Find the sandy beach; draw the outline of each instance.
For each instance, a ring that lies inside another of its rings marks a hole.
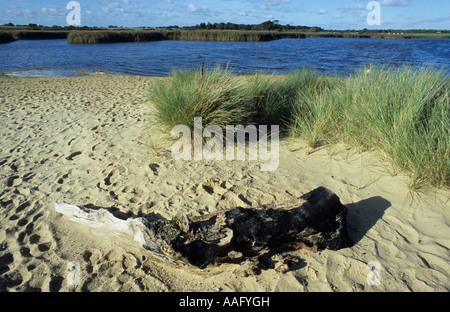
[[[151,104],[146,100],[149,87],[158,78],[144,77],[123,77],[99,74],[79,77],[0,78],[0,291],[265,291],[269,292],[300,291],[434,291],[445,292],[450,290],[450,193],[449,189],[433,190],[426,193],[413,193],[408,188],[408,178],[396,173],[373,152],[361,152],[343,146],[327,146],[307,154],[308,148],[298,139],[285,139],[280,142],[280,166],[275,172],[262,172],[258,161],[176,161],[152,131],[155,120]],[[320,186],[325,186],[334,192],[348,209],[348,228],[355,246],[337,251],[326,250],[316,253],[309,250],[291,251],[305,261],[287,274],[265,269],[261,274],[245,277],[233,274],[236,264],[226,264],[203,270],[185,265],[177,266],[156,259],[144,249],[101,237],[85,226],[68,221],[55,211],[54,204],[58,202],[112,208],[126,216],[142,216],[153,212],[171,220],[179,211],[195,217],[234,207],[257,207],[298,197]],[[67,268],[70,262],[79,263],[81,271],[80,284],[74,285],[67,281],[71,271]],[[372,272],[367,265],[373,261],[379,264],[379,279],[374,285]]]

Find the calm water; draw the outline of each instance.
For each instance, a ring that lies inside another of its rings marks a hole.
[[[277,73],[284,73],[300,67],[309,67],[324,73],[337,74],[349,74],[361,69],[365,64],[408,65],[430,65],[441,68],[450,74],[450,39],[417,39],[411,40],[320,38],[308,38],[306,39],[285,39],[268,42],[198,42],[170,41],[84,45],[70,45],[64,40],[17,41],[7,44],[0,44],[0,72],[26,70],[25,75],[75,75],[80,70],[98,70],[124,74],[147,75],[168,75],[173,69],[190,68],[199,68],[204,61],[209,68],[219,63],[230,65],[234,73],[250,73],[255,71]]]

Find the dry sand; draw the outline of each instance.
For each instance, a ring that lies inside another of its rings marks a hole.
[[[300,141],[285,140],[281,144],[279,170],[272,172],[262,172],[257,162],[229,161],[215,162],[175,161],[167,151],[150,142],[156,141],[148,127],[154,124],[151,106],[146,101],[147,88],[156,78],[97,75],[84,77],[32,78],[0,78],[0,291],[301,291],[450,291],[450,256],[450,192],[446,190],[433,191],[427,194],[410,194],[406,176],[394,175],[387,164],[378,161],[375,153],[361,153],[338,146],[324,148],[308,155]],[[355,243],[353,247],[335,251],[327,250],[319,253],[303,250],[292,252],[304,260],[302,265],[285,274],[267,270],[256,276],[242,277],[232,273],[236,265],[225,265],[205,271],[185,266],[174,266],[154,258],[144,250],[100,237],[85,227],[66,220],[54,211],[54,202],[112,207],[128,215],[143,215],[153,212],[170,219],[181,211],[191,215],[200,215],[238,206],[251,207],[287,200],[301,195],[319,186],[324,186],[334,191],[348,208],[349,232]],[[71,273],[67,266],[71,261],[79,262],[81,272],[80,285],[71,285],[68,278]],[[367,264],[373,261],[380,263],[380,285],[369,285],[366,278],[372,276]]]

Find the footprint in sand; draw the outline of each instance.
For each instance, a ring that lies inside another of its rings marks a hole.
[[[0,161],[0,166],[3,166],[6,162],[7,164],[8,159],[9,158],[6,158]]]
[[[71,161],[76,159],[80,157],[79,156],[83,153],[80,151],[76,151],[78,152],[75,152],[71,154],[67,157],[66,158],[66,159]]]
[[[28,182],[32,179],[33,179],[36,174],[34,172],[30,172],[26,174],[22,177],[22,179],[24,182]]]
[[[247,197],[245,190],[242,190],[233,186],[230,182],[217,179],[212,179],[199,184],[198,184],[192,188],[194,195],[200,202],[209,203],[212,197],[214,203],[216,207],[221,207],[222,209],[226,209],[238,207],[250,207],[254,204]]]
[[[19,272],[15,271],[4,275],[3,277],[2,275],[2,282],[0,285],[0,291],[8,291],[8,288],[12,288],[18,286],[23,283],[23,278],[21,274]]]
[[[106,186],[115,185],[120,178],[120,174],[119,170],[115,169],[112,169],[104,180]]]
[[[21,183],[22,179],[18,176],[14,175],[16,176],[10,176],[7,181],[7,187],[15,187],[19,185]]]
[[[159,175],[159,171],[158,173],[160,167],[161,166],[155,163],[153,163],[149,165],[150,168],[156,177],[157,176]]]
[[[229,191],[232,186],[228,181],[222,181],[217,179],[214,179],[198,184],[195,190],[196,195],[200,195],[206,192],[211,195],[215,194],[222,195]]]
[[[18,172],[21,167],[22,169],[25,165],[25,163],[23,159],[19,158],[14,160],[13,160],[10,165],[10,167],[14,172]]]
[[[65,174],[60,178],[57,180],[57,183],[60,184],[64,184],[64,180],[68,178],[69,177],[69,173],[68,173],[66,174]]]
[[[14,258],[12,254],[8,252],[1,254],[0,255],[0,275],[2,275],[4,273],[9,271],[10,269],[9,265],[14,262]]]

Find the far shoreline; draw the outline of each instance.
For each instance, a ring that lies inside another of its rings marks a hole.
[[[348,31],[330,30],[313,31],[309,30],[237,30],[233,29],[217,30],[168,28],[145,29],[141,28],[115,28],[63,27],[56,28],[48,27],[32,27],[0,26],[0,43],[10,43],[19,40],[39,40],[64,39],[71,44],[94,44],[105,43],[157,41],[166,40],[210,42],[258,42],[271,41],[289,38],[303,39],[308,38],[346,38],[369,39],[450,39],[450,33],[446,30],[435,30],[428,32],[396,31],[379,30],[375,31],[371,30]]]
[[[86,69],[55,69],[37,68],[13,70],[4,71],[0,71],[0,78],[13,78],[17,79],[28,78],[59,78],[82,77],[96,76],[100,75],[120,77],[156,78],[171,78],[174,71],[197,71],[201,67],[188,67],[184,68],[174,68],[167,75],[155,74],[141,74],[126,72],[117,72],[105,70],[101,70],[96,68]],[[345,79],[351,79],[351,76],[361,72],[369,72],[373,67],[388,68],[402,68],[402,66],[394,66],[387,64],[368,64],[362,66],[358,69],[344,73],[334,73],[322,72],[312,69],[312,71],[321,76]],[[309,67],[300,67],[296,68],[292,68],[290,71],[279,73],[266,71],[250,72],[235,72],[234,74],[232,68],[229,72],[232,76],[241,77],[251,76],[256,74],[259,75],[284,76],[289,74],[298,70],[304,69]],[[438,67],[429,65],[418,65],[412,67],[423,68],[427,68],[447,73],[446,76],[450,78],[450,74],[445,67]],[[222,64],[217,64],[214,66],[219,66],[228,67]]]

